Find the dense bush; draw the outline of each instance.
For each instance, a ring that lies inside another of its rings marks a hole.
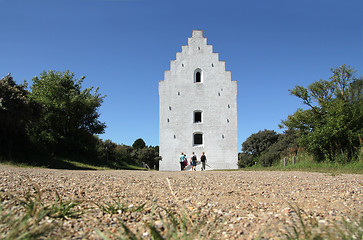
[[[239,167],[246,167],[251,166],[256,162],[260,162],[260,156],[272,145],[277,141],[279,136],[278,135],[275,131],[266,129],[253,134],[249,137],[248,137],[246,141],[242,143],[242,153],[239,154],[239,158],[238,163]]]
[[[27,128],[31,122],[38,121],[39,117],[39,106],[36,102],[32,101],[29,97],[30,92],[27,89],[27,83],[25,82],[19,85],[13,79],[10,74],[9,74],[0,80],[0,154],[0,158],[12,159],[23,158],[33,148],[30,137],[27,133]]]
[[[239,159],[238,164],[240,168],[249,167],[257,163],[261,165],[266,167],[270,166],[281,159],[282,157],[290,155],[296,155],[296,151],[293,150],[297,148],[295,142],[296,137],[295,132],[291,130],[287,130],[282,134],[278,134],[274,131],[265,129],[265,130],[251,135],[242,145],[242,153],[239,154]]]
[[[305,149],[314,156],[317,161],[322,161],[327,160],[333,162],[347,163],[358,158],[359,153],[362,146],[363,126],[363,79],[354,78],[354,70],[349,66],[343,65],[335,69],[331,69],[333,74],[329,81],[325,80],[320,80],[311,84],[306,88],[298,86],[291,90],[291,94],[303,100],[303,102],[308,108],[307,110],[299,109],[292,115],[288,116],[287,120],[283,121],[281,127],[285,127],[296,131],[299,137],[298,139],[299,145]]]
[[[297,147],[295,143],[296,136],[294,131],[290,130],[288,130],[283,133],[278,135],[278,140],[262,153],[259,159],[259,161],[262,166],[270,166],[275,163],[279,161],[283,157],[291,155],[291,154],[296,156],[297,152],[295,151]]]
[[[247,167],[252,165],[256,162],[263,166],[270,166],[284,157],[296,156],[299,150],[307,153],[313,156],[316,162],[328,161],[341,164],[345,164],[362,158],[363,138],[363,78],[358,78],[354,77],[355,70],[349,66],[343,65],[335,69],[331,69],[332,73],[330,80],[320,80],[310,84],[307,88],[296,85],[294,89],[290,90],[291,94],[301,99],[308,109],[299,109],[280,124],[280,128],[288,128],[283,134],[277,134],[271,130],[265,130],[251,135],[242,145],[242,153],[239,154],[239,167]]]
[[[93,87],[82,90],[81,84],[85,78],[75,79],[73,74],[68,71],[64,72],[49,71],[41,73],[39,77],[33,78],[32,91],[27,91],[27,84],[16,84],[10,74],[0,80],[0,160],[20,161],[30,164],[63,167],[64,163],[54,163],[65,158],[71,160],[115,168],[124,168],[131,164],[141,166],[146,163],[150,168],[158,169],[159,159],[158,147],[147,147],[142,138],[136,140],[133,146],[119,145],[109,140],[103,141],[95,135],[103,133],[106,125],[98,120],[99,116],[98,110],[105,96],[100,95],[97,88],[93,91]]]
[[[239,168],[251,167],[254,163],[254,159],[252,154],[244,152],[238,154],[238,164]]]
[[[86,155],[96,147],[96,141],[94,141],[94,135],[103,133],[106,125],[98,120],[99,116],[98,109],[100,107],[104,97],[99,94],[97,89],[92,93],[93,87],[82,90],[81,85],[85,77],[78,79],[74,79],[74,74],[68,71],[62,72],[49,71],[41,73],[39,77],[33,78],[32,90],[29,96],[29,98],[41,106],[41,117],[36,121],[28,125],[28,132],[37,145],[43,145],[54,154],[67,156],[78,155]]]
[[[159,147],[146,146],[146,145],[143,139],[139,138],[134,143],[132,147],[125,145],[119,145],[114,143],[110,140],[104,140],[99,139],[98,144],[98,158],[109,165],[113,162],[115,166],[122,166],[123,163],[125,163],[142,167],[147,166],[152,169],[159,169],[159,159],[160,161],[159,152]]]

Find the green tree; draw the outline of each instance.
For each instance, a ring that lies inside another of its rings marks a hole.
[[[129,164],[136,165],[135,161],[131,156],[132,151],[133,153],[133,149],[131,146],[125,145],[117,145],[116,149],[115,150],[116,154],[116,158],[118,162],[125,162]]]
[[[51,71],[41,73],[39,77],[35,77],[33,80],[31,99],[38,103],[42,108],[42,115],[41,120],[32,125],[29,132],[38,143],[47,146],[52,152],[57,154],[74,155],[88,153],[95,148],[96,142],[93,135],[103,133],[106,125],[98,120],[99,116],[98,109],[101,105],[105,96],[101,96],[96,88],[92,94],[93,87],[82,90],[81,85],[85,77],[78,79],[74,79],[74,74],[68,71],[64,72],[57,72]]]
[[[295,141],[296,138],[295,131],[291,130],[287,130],[282,134],[278,134],[278,140],[267,148],[261,155],[259,159],[259,162],[264,166],[270,166],[275,163],[283,157],[285,156],[296,155],[297,153],[297,147]]]
[[[142,163],[144,163],[148,165],[151,169],[159,169],[159,161],[161,158],[157,155],[159,155],[158,151],[158,147],[153,147],[149,146],[151,147],[138,148],[140,149],[134,149],[131,154],[131,157],[137,161],[138,165],[142,166]]]
[[[108,139],[104,141],[100,139],[99,138],[97,146],[98,150],[99,158],[104,161],[115,161],[116,159],[116,150],[117,144]]]
[[[142,149],[146,147],[146,144],[142,138],[140,138],[136,140],[135,141],[132,146],[134,149]]]
[[[244,152],[242,152],[238,154],[238,167],[241,168],[249,167],[253,165],[254,163],[254,159],[252,154]]]
[[[277,141],[278,137],[278,134],[273,130],[268,130],[266,129],[253,134],[251,136],[247,138],[245,142],[242,143],[242,151],[246,153],[252,154],[254,157],[258,156],[270,146]]]
[[[312,153],[317,161],[322,161],[326,159],[332,161],[348,162],[357,157],[360,147],[360,142],[363,132],[363,101],[362,96],[363,82],[362,78],[358,79],[354,77],[355,70],[349,66],[343,65],[335,69],[331,69],[332,75],[329,81],[325,80],[320,80],[311,84],[306,88],[298,86],[291,90],[291,94],[301,99],[308,109],[298,109],[293,115],[289,115],[285,121],[282,121],[281,127],[285,127],[289,129],[296,130],[299,138],[299,144],[311,153]]]
[[[29,92],[26,90],[27,86],[26,82],[20,85],[16,84],[10,74],[9,74],[0,80],[0,150],[0,154],[10,160],[14,157],[14,153],[24,153],[25,149],[23,148],[29,145],[29,143],[26,132],[26,128],[29,122],[36,117],[36,107],[35,103],[30,101],[29,97]]]
[[[266,167],[270,166],[279,160],[284,156],[287,156],[292,154],[296,155],[296,150],[297,148],[295,142],[296,136],[295,131],[291,130],[287,130],[282,134],[277,134],[274,130],[266,130],[260,131],[251,135],[242,145],[242,153],[239,153],[238,160],[238,164],[240,168],[248,167],[252,166],[256,162],[260,163],[262,166]]]
[[[278,135],[275,131],[266,129],[253,134],[247,138],[245,142],[242,143],[242,153],[239,154],[238,158],[238,163],[239,167],[245,167],[252,166],[255,162],[259,162],[259,158],[264,151],[265,151],[273,144],[278,140]]]

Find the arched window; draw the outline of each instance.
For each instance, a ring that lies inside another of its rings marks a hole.
[[[195,146],[202,145],[203,143],[203,134],[201,133],[194,133],[193,136],[193,145]]]
[[[202,70],[198,68],[198,69],[195,70],[194,75],[194,82],[197,83],[201,83],[202,81]]]
[[[201,82],[201,74],[202,73],[198,72],[196,74],[196,82]]]

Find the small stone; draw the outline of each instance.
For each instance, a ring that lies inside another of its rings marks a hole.
[[[163,223],[162,222],[158,220],[157,222],[156,220],[154,224],[155,228],[160,229],[164,228],[163,227]]]

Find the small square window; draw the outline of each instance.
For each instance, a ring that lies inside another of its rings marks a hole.
[[[195,133],[197,134],[194,134],[193,139],[194,145],[202,145],[203,143],[203,134],[199,133]]]
[[[194,114],[194,123],[198,123],[202,122],[202,112],[198,111],[195,111]]]

